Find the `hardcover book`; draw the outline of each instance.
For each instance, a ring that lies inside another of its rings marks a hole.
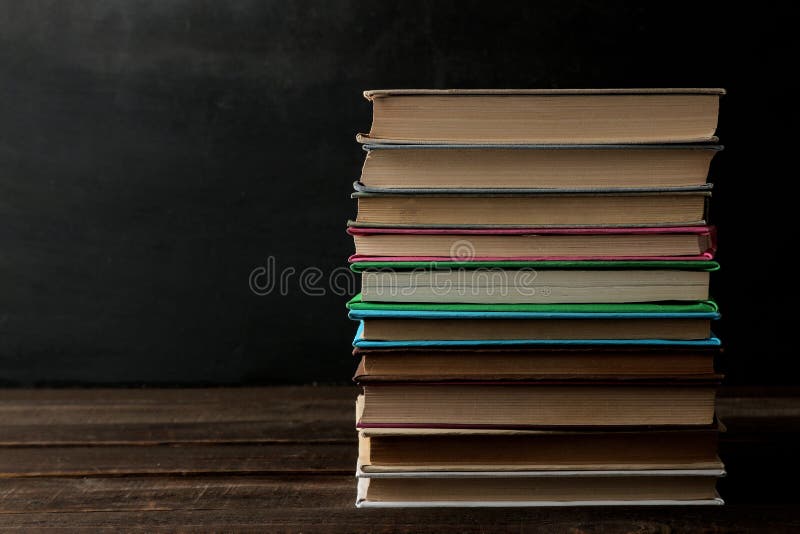
[[[711,142],[716,141],[715,134],[721,89],[682,88],[678,89],[491,89],[451,90],[411,89],[365,91],[364,96],[373,103],[373,121],[369,134],[359,134],[358,141],[365,143],[490,143],[494,142],[514,144],[617,144]]]
[[[473,229],[461,228],[386,228],[350,227],[347,231],[354,238],[355,252],[349,261],[399,261],[502,260],[689,260],[712,260],[716,249],[714,228],[706,226],[689,227],[643,228],[518,228],[514,229],[502,228]]]
[[[589,506],[720,505],[724,503],[715,490],[717,478],[725,473],[716,470],[676,474],[644,472],[614,473],[593,473],[589,476],[580,476],[573,473],[552,473],[548,476],[520,476],[452,477],[448,476],[359,478],[356,506],[361,508],[414,507],[528,507]]]
[[[437,381],[564,379],[602,380],[612,378],[639,379],[656,378],[660,376],[686,377],[709,376],[714,375],[714,360],[721,353],[718,349],[656,348],[594,346],[590,347],[551,347],[471,348],[467,347],[435,348],[354,349],[353,353],[359,362],[353,379],[358,382]]]
[[[670,301],[700,301],[709,299],[709,273],[704,271],[674,270],[561,270],[511,269],[493,268],[489,269],[429,270],[405,271],[368,270],[361,274],[361,295],[363,301],[420,303],[427,302],[477,303],[624,303]]]
[[[359,201],[356,225],[364,226],[419,227],[472,227],[476,228],[499,227],[616,227],[699,226],[705,224],[706,203],[711,193],[705,187],[686,191],[573,193],[489,194],[485,195],[463,194],[393,194],[356,192],[351,195]]]
[[[603,427],[709,425],[713,423],[715,394],[719,377],[694,379],[661,377],[650,381],[630,380],[585,381],[575,380],[432,382],[370,382],[363,385],[364,395],[363,410],[357,423],[358,428],[380,427],[447,428]]]
[[[371,144],[363,146],[367,152],[360,179],[365,188],[375,191],[476,191],[583,190],[670,188],[698,187],[706,183],[711,159],[723,148],[718,145],[487,145],[444,144],[410,145]]]
[[[482,472],[636,470],[673,470],[724,469],[717,455],[718,425],[713,424],[706,427],[653,429],[601,429],[497,430],[429,429],[400,429],[384,428],[364,429],[359,432],[359,466],[362,473],[389,473]]]

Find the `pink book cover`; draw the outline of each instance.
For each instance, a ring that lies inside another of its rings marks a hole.
[[[716,229],[712,226],[689,226],[685,227],[646,227],[624,228],[497,228],[475,229],[441,228],[385,228],[347,227],[347,233],[353,236],[362,235],[398,234],[467,236],[474,235],[529,235],[533,234],[546,235],[630,235],[653,234],[685,234],[704,235],[709,237],[709,248],[700,255],[688,256],[545,256],[507,257],[477,257],[467,258],[462,261],[499,261],[512,259],[523,261],[598,260],[654,260],[663,261],[712,260],[716,251]],[[351,263],[367,261],[452,261],[453,258],[446,256],[369,256],[354,254],[347,259]]]

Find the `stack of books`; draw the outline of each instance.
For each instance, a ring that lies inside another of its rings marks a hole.
[[[714,485],[725,470],[716,453],[720,424],[715,417],[715,391],[720,379],[713,367],[720,343],[710,329],[719,312],[709,295],[709,276],[715,269],[715,232],[705,219],[711,188],[706,179],[711,161],[721,148],[715,135],[721,89],[614,89],[610,90],[394,90],[365,92],[374,112],[371,133],[357,136],[367,154],[361,177],[355,186],[359,215],[347,225],[356,245],[350,268],[361,276],[361,292],[348,303],[350,318],[359,322],[353,350],[358,362],[355,379],[363,389],[355,410],[359,437],[357,506],[502,506],[722,504]]]

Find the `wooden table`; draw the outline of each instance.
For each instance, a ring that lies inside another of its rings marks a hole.
[[[800,473],[797,459],[800,442],[800,400],[792,390],[723,390],[718,412],[728,428],[720,447],[730,475],[719,484],[728,506],[707,508],[644,508],[356,510],[354,471],[356,448],[353,418],[354,387],[274,387],[231,389],[124,389],[0,390],[0,527],[25,531],[58,529],[174,531],[178,530],[288,532],[581,532],[597,530],[635,532],[734,531],[800,531],[800,498],[795,489]]]

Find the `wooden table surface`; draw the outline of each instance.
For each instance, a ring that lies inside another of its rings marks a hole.
[[[29,531],[46,530],[106,530],[269,532],[586,532],[800,531],[800,498],[796,488],[800,469],[796,458],[800,439],[800,399],[790,390],[726,390],[718,401],[718,413],[729,429],[722,437],[721,454],[730,475],[718,485],[728,503],[725,507],[625,508],[356,510],[354,506],[356,441],[353,425],[354,387],[275,387],[267,388],[183,389],[120,389],[0,390],[0,529]]]

